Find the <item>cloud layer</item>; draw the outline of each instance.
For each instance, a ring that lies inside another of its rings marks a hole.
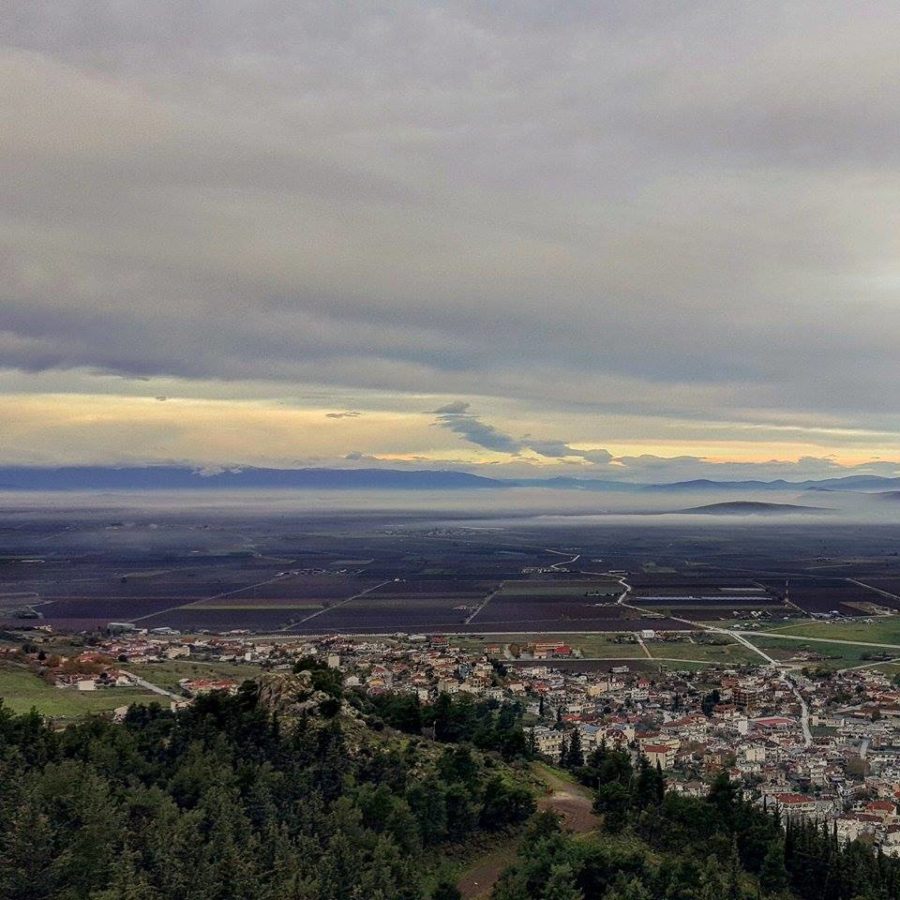
[[[453,459],[460,446],[487,453],[468,462],[525,461],[608,468],[613,458],[725,459],[757,442],[756,460],[900,455],[897,342],[900,331],[900,258],[897,247],[900,195],[899,8],[890,2],[614,4],[478,3],[363,5],[269,0],[191,5],[175,0],[37,0],[14,5],[0,52],[1,109],[8,126],[0,135],[0,364],[24,395],[63,372],[56,390],[108,396],[103,379],[121,375],[153,397],[204,396],[278,404],[287,395],[347,429],[373,391],[376,411],[420,417],[417,434],[400,453]],[[334,457],[380,452],[349,432]],[[298,458],[324,441],[298,439]]]

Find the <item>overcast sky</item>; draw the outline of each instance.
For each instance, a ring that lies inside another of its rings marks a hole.
[[[900,472],[900,308],[900,6],[895,2],[566,2],[348,3],[150,0],[27,0],[4,9],[0,60],[0,463],[143,462],[280,465],[426,465],[660,480],[700,476],[804,477],[853,471]]]

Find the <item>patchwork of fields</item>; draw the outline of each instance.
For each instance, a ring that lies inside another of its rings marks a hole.
[[[556,525],[439,521],[430,513],[338,512],[300,515],[171,510],[28,510],[9,508],[0,519],[0,627],[19,630],[38,623],[62,631],[91,631],[119,622],[191,632],[324,633],[617,633],[642,630],[677,631],[691,627],[675,618],[723,624],[741,620],[768,622],[832,611],[861,616],[900,605],[891,593],[900,590],[900,527],[847,530],[824,525],[796,527],[682,526]],[[853,638],[881,627],[877,619],[851,633]],[[625,606],[616,602],[629,584]]]

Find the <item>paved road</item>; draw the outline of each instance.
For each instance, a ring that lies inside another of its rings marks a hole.
[[[891,599],[900,600],[900,595],[878,588],[858,580],[851,578],[845,579],[851,583],[856,584]]]
[[[801,728],[803,733],[805,746],[808,747],[812,745],[812,737],[809,725],[809,709],[807,704],[795,682],[793,676],[787,671],[783,673],[786,680],[790,685],[792,691],[800,704],[801,712]]]
[[[750,642],[745,635],[759,636],[757,632],[748,632],[734,631],[684,619],[673,617],[678,621],[693,625],[706,631],[730,637],[754,653],[763,658],[770,667],[780,672],[797,700],[801,710],[800,723],[805,746],[809,747],[812,743],[812,736],[809,724],[809,708],[792,675],[786,665],[774,659],[762,649]]]
[[[141,687],[151,692],[179,701],[184,701],[186,698],[182,695],[172,692],[150,682],[136,675],[132,672],[122,670],[125,674]]]
[[[572,558],[560,563],[553,564],[548,568],[555,570],[559,570],[576,562],[581,556],[581,554],[575,554]],[[545,551],[548,552],[560,555],[567,555],[560,552],[560,551],[549,550]]]
[[[285,633],[327,612],[330,612],[341,607],[374,591],[393,582],[395,579],[389,579],[379,584],[375,585],[331,606],[325,607],[297,621],[291,623],[278,630]]]
[[[497,588],[489,593],[487,595],[483,601],[471,615],[465,620],[464,624],[469,625],[474,618],[478,615],[494,596],[503,589],[505,582],[501,582]]]
[[[215,600],[220,599],[249,591],[259,587],[273,583],[285,577],[282,575],[277,575],[268,579],[249,585],[205,597],[188,604],[184,603],[138,617],[131,618],[129,621],[134,623],[158,616],[164,615],[171,612],[178,611]]]

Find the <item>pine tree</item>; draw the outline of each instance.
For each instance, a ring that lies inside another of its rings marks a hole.
[[[699,900],[721,900],[726,894],[727,888],[723,876],[719,859],[711,855],[706,861],[701,877],[701,884],[699,894]]]
[[[776,894],[786,890],[788,879],[785,861],[785,842],[779,837],[771,842],[762,863],[759,875],[760,887],[768,894]]]
[[[53,831],[47,817],[40,812],[34,802],[26,799],[15,811],[10,821],[6,822],[0,846],[0,896],[13,900],[29,900],[51,896],[54,877],[50,866],[54,858]]]
[[[462,900],[462,894],[453,882],[447,879],[442,879],[435,887],[431,895],[431,900]]]
[[[135,854],[126,849],[118,861],[115,874],[108,889],[91,893],[91,900],[161,900],[162,896],[148,881],[145,875],[137,871],[135,864]]]
[[[584,893],[578,888],[574,873],[570,865],[553,865],[542,894],[543,900],[584,900]]]

